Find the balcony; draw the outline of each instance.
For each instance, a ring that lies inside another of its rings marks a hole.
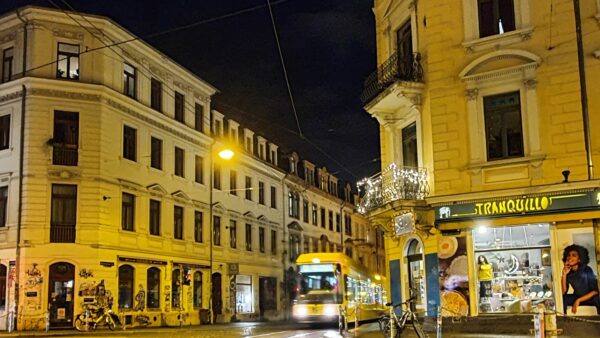
[[[53,148],[52,163],[55,165],[74,166],[78,166],[78,149],[76,145],[53,144]]]
[[[364,82],[364,88],[361,97],[361,101],[365,104],[370,102],[386,89],[398,81],[422,83],[423,77],[423,70],[421,64],[421,57],[420,53],[415,53],[410,57],[399,57],[398,52],[395,52],[384,62],[378,67],[376,71],[369,75]]]
[[[74,243],[76,235],[76,228],[75,224],[61,225],[51,224],[50,233],[50,243]]]
[[[399,200],[423,200],[429,193],[428,177],[426,168],[404,167],[392,164],[383,171],[371,177],[361,180],[357,184],[359,195],[359,200],[357,208],[360,213],[365,214],[370,211],[386,205],[391,202]]]

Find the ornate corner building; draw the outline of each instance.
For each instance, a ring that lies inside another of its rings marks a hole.
[[[117,313],[128,326],[171,326],[236,320],[285,319],[292,295],[287,284],[292,278],[295,257],[303,252],[343,250],[367,266],[383,268],[383,240],[364,217],[356,212],[350,187],[341,190],[335,176],[305,160],[300,164],[299,155],[282,152],[277,145],[228,117],[210,103],[216,89],[107,18],[28,6],[0,17],[0,48],[2,80],[0,86],[0,316],[14,315],[18,330],[43,330],[48,315],[50,328],[72,327],[76,315],[87,305],[97,303],[99,294],[106,295]],[[231,161],[219,160],[216,151],[233,146],[235,154]],[[310,167],[313,171],[309,176],[296,170]],[[1,320],[0,329],[5,329],[6,320]]]
[[[597,84],[600,73],[598,57],[600,1],[581,2],[584,58],[589,110],[589,129],[584,128],[578,68],[578,52],[572,1],[555,1],[553,6],[538,2],[519,0],[474,0],[454,1],[432,0],[374,0],[378,69],[365,80],[362,98],[366,110],[380,125],[382,172],[359,183],[360,199],[359,210],[385,231],[386,261],[391,298],[394,303],[408,298],[412,291],[417,298],[416,309],[429,316],[436,315],[440,305],[444,315],[468,315],[530,313],[539,303],[562,312],[573,302],[563,296],[561,280],[564,249],[573,243],[584,247],[589,254],[589,268],[598,276],[600,182],[597,175],[588,176],[588,168],[600,160],[600,117],[595,113],[600,106]],[[598,314],[592,305],[582,307],[578,314]],[[586,150],[586,136],[590,139],[591,148]]]

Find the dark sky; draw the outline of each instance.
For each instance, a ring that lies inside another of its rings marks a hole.
[[[375,69],[374,19],[371,0],[286,0],[272,6],[301,129],[308,142],[301,139],[297,134],[298,129],[286,87],[268,8],[264,8],[171,33],[143,39],[220,90],[213,100],[214,105],[223,113],[278,144],[285,150],[296,149],[302,157],[324,166],[344,179],[355,180],[379,171],[379,139],[377,122],[364,111],[359,98],[364,78]],[[109,17],[136,35],[143,37],[172,28],[224,15],[255,6],[266,5],[266,0],[143,0],[105,0],[101,1],[51,0],[58,6],[67,8],[66,2],[78,11]],[[0,1],[0,11],[4,12],[29,4],[54,8],[50,1],[11,1]],[[353,173],[356,177],[343,170],[337,162]],[[329,156],[324,155],[309,143],[314,144]]]

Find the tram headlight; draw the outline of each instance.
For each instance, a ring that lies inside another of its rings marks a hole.
[[[326,316],[336,316],[337,314],[337,305],[327,304],[323,306],[323,314]]]
[[[298,305],[294,307],[294,315],[297,317],[306,317],[308,313],[308,310],[306,306]]]

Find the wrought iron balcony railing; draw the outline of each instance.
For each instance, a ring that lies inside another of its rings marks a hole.
[[[392,164],[383,171],[371,177],[361,180],[357,184],[359,195],[359,201],[357,207],[359,212],[364,214],[372,210],[394,201],[403,199],[408,200],[423,200],[429,193],[428,177],[426,168],[403,167]]]
[[[55,165],[74,166],[78,166],[78,150],[75,146],[57,145],[53,145],[53,152],[52,163]]]
[[[371,101],[392,84],[398,81],[423,82],[423,70],[420,62],[421,58],[420,53],[415,53],[408,57],[400,57],[396,51],[372,73],[365,79],[363,91],[361,95],[361,101],[365,104]]]
[[[68,224],[70,225],[63,224],[59,225],[55,224],[51,224],[50,231],[50,243],[74,243],[76,235],[76,228],[75,224]]]

